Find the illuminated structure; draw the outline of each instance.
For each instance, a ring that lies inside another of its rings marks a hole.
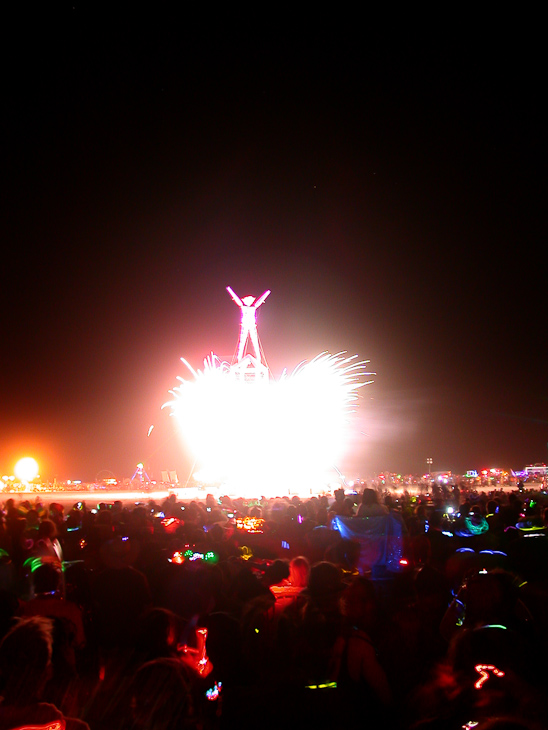
[[[150,484],[151,481],[148,475],[144,469],[144,465],[142,463],[138,463],[135,471],[131,479],[131,482],[138,481],[142,487],[146,484]]]
[[[271,292],[267,289],[259,299],[252,296],[245,296],[242,301],[230,287],[226,287],[234,302],[241,308],[241,320],[237,356],[237,363],[233,365],[231,369],[234,374],[244,380],[253,380],[268,379],[268,367],[263,361],[259,344],[256,317],[256,311],[264,302]],[[250,339],[254,354],[246,353],[246,347]]]
[[[326,474],[340,461],[348,444],[350,432],[350,417],[355,409],[359,388],[366,384],[366,361],[357,361],[357,356],[348,356],[343,352],[333,355],[324,351],[310,361],[300,363],[289,375],[285,370],[278,380],[268,377],[268,369],[260,350],[255,313],[271,292],[265,292],[258,300],[248,296],[240,300],[229,287],[229,292],[242,311],[237,362],[229,364],[212,353],[204,361],[203,370],[195,370],[185,359],[181,358],[193,377],[189,380],[179,377],[180,384],[171,391],[174,399],[164,404],[177,419],[183,437],[196,459],[194,477],[200,483],[222,488],[227,493],[255,496],[295,493],[312,494],[327,488]],[[245,353],[249,339],[254,353]]]

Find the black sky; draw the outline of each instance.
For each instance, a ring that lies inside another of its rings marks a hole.
[[[353,456],[352,468],[367,474],[385,469],[420,472],[429,456],[439,468],[520,467],[546,458],[548,415],[546,376],[546,175],[544,95],[545,55],[535,17],[411,18],[332,16],[308,18],[256,15],[196,18],[160,6],[142,11],[121,3],[114,12],[77,2],[35,11],[23,8],[6,15],[3,50],[2,181],[2,330],[0,430],[0,471],[10,474],[17,456],[36,453],[46,475],[91,480],[102,470],[129,477],[137,460],[145,459],[152,471],[187,467],[166,412],[159,410],[183,369],[181,355],[197,367],[211,350],[231,358],[238,335],[238,312],[224,289],[229,284],[241,295],[273,291],[260,313],[259,334],[274,373],[325,350],[345,350],[370,360],[376,381],[364,391],[360,410],[366,435]]]

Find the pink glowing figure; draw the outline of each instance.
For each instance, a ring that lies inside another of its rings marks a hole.
[[[240,363],[244,355],[245,349],[248,339],[250,339],[253,346],[255,358],[261,362],[256,320],[256,311],[264,302],[270,293],[270,290],[265,291],[261,297],[257,299],[252,296],[245,296],[242,301],[229,286],[227,290],[236,304],[241,308],[241,321],[239,343],[238,348],[237,361]]]

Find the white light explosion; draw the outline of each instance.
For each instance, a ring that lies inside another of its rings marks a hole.
[[[203,370],[196,370],[182,357],[192,377],[188,379],[179,377],[180,384],[170,391],[174,398],[163,406],[171,408],[171,415],[175,416],[184,438],[196,460],[195,478],[205,484],[222,486],[227,492],[243,496],[278,495],[290,493],[318,493],[327,483],[328,473],[338,464],[347,447],[358,396],[358,389],[373,381],[364,379],[373,374],[366,371],[367,361],[357,361],[357,356],[348,356],[343,352],[334,355],[324,352],[308,362],[303,362],[289,374],[284,371],[279,380],[260,378],[249,380],[242,376],[242,369],[221,360],[213,353],[204,360]]]

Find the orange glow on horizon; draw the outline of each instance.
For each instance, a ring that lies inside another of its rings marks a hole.
[[[65,477],[60,475],[64,470],[62,464],[65,460],[60,448],[46,437],[33,435],[20,437],[3,443],[0,448],[0,474],[15,475],[15,466],[22,458],[33,457],[39,465],[39,473],[41,481],[52,481],[58,473],[61,480]],[[78,478],[78,475],[67,475],[70,478]]]

